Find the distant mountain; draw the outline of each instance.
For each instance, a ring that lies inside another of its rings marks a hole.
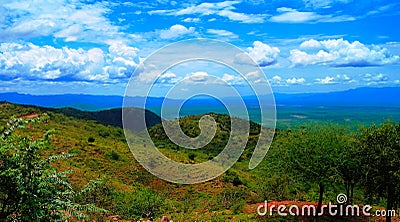
[[[400,106],[400,87],[392,87],[378,88],[368,87],[366,88],[358,88],[345,91],[321,93],[311,93],[289,94],[278,93],[274,94],[277,105],[292,105],[344,106]],[[14,93],[0,93],[0,101],[6,101],[14,103],[32,105],[55,108],[69,107],[85,111],[96,111],[114,108],[122,108],[123,96],[87,95],[76,94],[54,95],[34,95]],[[179,100],[151,97],[130,97],[126,105],[130,107],[140,107],[146,100],[146,108],[156,113],[160,113],[159,109],[164,101],[168,101],[171,107],[179,106],[183,101]],[[200,107],[222,105],[216,99],[206,99],[202,98],[186,103],[192,107]],[[253,104],[257,99],[253,96],[242,97],[247,104]],[[232,98],[231,99],[236,100],[239,98]]]
[[[366,87],[364,88],[360,88],[344,91],[324,93],[313,93],[291,94],[275,94],[276,104],[287,105],[314,105],[337,106],[400,106],[400,87],[392,87],[378,88]]]
[[[5,101],[18,104],[32,105],[44,107],[61,108],[65,107],[74,108],[81,110],[90,111],[97,111],[106,109],[117,108],[121,108],[122,106],[123,97],[119,96],[92,95],[74,94],[52,95],[36,95],[13,93],[0,93],[0,101]]]

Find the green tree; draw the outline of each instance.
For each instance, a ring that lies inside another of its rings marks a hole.
[[[378,126],[374,125],[367,128],[363,128],[360,139],[361,145],[359,153],[362,162],[364,178],[363,183],[366,193],[369,197],[377,196],[386,199],[386,212],[393,210],[400,201],[400,123],[396,123],[389,121],[387,121]],[[387,222],[391,221],[391,215],[387,213],[386,220]]]
[[[328,124],[311,124],[300,129],[287,132],[285,143],[283,145],[284,147],[282,157],[285,158],[287,171],[292,173],[302,179],[319,185],[319,197],[317,209],[317,212],[320,213],[326,184],[334,179],[337,174],[337,167],[336,163],[339,158],[344,142],[345,144],[344,130],[336,125]]]
[[[13,133],[16,128],[25,126],[23,119],[12,119],[0,133],[0,220],[21,221],[52,221],[65,219],[69,215],[79,218],[85,218],[84,212],[105,212],[93,205],[82,205],[74,203],[75,196],[89,191],[93,188],[94,183],[88,184],[84,189],[76,193],[66,179],[69,172],[58,172],[50,163],[59,159],[71,157],[70,153],[57,156],[51,156],[46,159],[41,158],[39,151],[49,149],[50,143],[49,141],[50,133],[46,133],[42,139],[33,140],[29,138],[16,135]]]
[[[345,187],[346,191],[347,198],[347,204],[353,204],[354,189],[355,185],[361,181],[362,175],[361,169],[362,165],[360,158],[356,158],[359,152],[359,142],[356,138],[357,135],[353,135],[357,132],[352,132],[348,134],[341,133],[342,139],[341,144],[338,148],[338,154],[339,154],[338,158],[335,162],[339,182],[343,183]]]

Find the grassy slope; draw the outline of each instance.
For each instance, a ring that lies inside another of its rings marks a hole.
[[[25,129],[19,129],[17,133],[35,138],[42,136],[47,130],[54,130],[52,141],[53,149],[44,151],[45,156],[52,154],[69,153],[77,154],[77,156],[60,162],[55,166],[61,170],[73,170],[74,173],[70,175],[70,180],[74,186],[81,187],[90,180],[100,178],[117,193],[131,192],[142,187],[147,187],[159,194],[163,199],[166,206],[158,216],[165,214],[170,214],[172,219],[176,218],[175,221],[180,221],[184,218],[197,218],[198,213],[207,221],[219,214],[221,218],[230,218],[234,217],[228,206],[215,206],[217,202],[214,196],[224,192],[228,187],[229,189],[234,186],[222,176],[212,181],[196,185],[178,185],[166,182],[155,177],[142,168],[133,157],[127,145],[121,128],[102,125],[90,120],[81,120],[55,113],[47,112],[51,119],[46,123],[32,123]],[[9,116],[23,116],[34,113],[40,114],[44,112],[36,107],[25,107],[4,102],[0,107],[0,127],[4,126]],[[183,159],[188,156],[184,153],[176,154],[178,159]],[[88,143],[88,137],[93,137],[96,142]],[[113,158],[113,153],[117,153],[118,159]],[[244,190],[244,188],[234,187],[238,190]],[[118,214],[118,212],[112,212],[109,214]]]
[[[129,205],[136,207],[129,199],[120,198],[128,194],[138,192],[143,189],[149,190],[162,199],[162,207],[157,210],[155,217],[159,218],[163,215],[167,215],[174,221],[221,221],[230,220],[237,221],[241,220],[252,221],[257,220],[256,210],[246,211],[248,205],[262,202],[266,199],[271,200],[292,200],[313,201],[317,200],[318,190],[316,186],[299,180],[281,171],[283,163],[279,158],[281,149],[284,149],[285,139],[285,131],[278,131],[273,144],[265,160],[256,169],[249,171],[248,163],[252,148],[257,138],[254,134],[258,131],[258,124],[251,123],[252,133],[249,144],[240,161],[224,174],[211,181],[194,185],[179,185],[166,182],[155,177],[142,168],[133,157],[126,143],[122,128],[101,125],[92,120],[82,120],[56,113],[46,111],[51,119],[46,123],[37,123],[31,124],[25,129],[21,129],[17,133],[35,138],[42,136],[48,130],[55,129],[52,141],[53,149],[44,151],[43,155],[58,154],[62,152],[78,154],[77,156],[60,162],[55,166],[61,170],[73,170],[70,179],[74,186],[81,187],[92,179],[102,178],[109,193],[100,191],[94,195],[95,203],[109,210],[111,215],[120,214],[125,220],[133,217],[128,211]],[[227,125],[229,116],[213,114],[219,124],[217,131],[217,138],[207,150],[191,151],[174,147],[166,141],[159,124],[149,130],[162,152],[176,160],[188,163],[202,162],[220,150],[219,146],[229,132]],[[0,130],[10,116],[22,116],[34,113],[44,113],[38,107],[25,107],[13,104],[3,103],[0,107]],[[185,117],[181,122],[183,131],[195,133],[199,130],[197,124],[200,117]],[[343,187],[338,184],[332,184],[327,190],[325,196],[326,200],[335,200],[337,194],[343,192]],[[194,160],[188,156],[196,151]],[[89,137],[94,138],[94,142],[88,142]],[[107,217],[101,217],[97,220],[103,220]]]

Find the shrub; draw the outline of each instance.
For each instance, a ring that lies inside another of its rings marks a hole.
[[[48,150],[50,146],[50,133],[46,133],[44,138],[33,141],[32,139],[18,136],[13,134],[14,130],[25,125],[22,119],[17,119],[9,122],[7,127],[0,134],[0,221],[44,221],[67,220],[70,214],[79,220],[87,217],[82,212],[106,212],[90,204],[81,205],[74,202],[76,195],[81,195],[89,191],[93,188],[95,183],[91,183],[78,193],[74,191],[67,179],[68,172],[59,172],[50,164],[54,161],[72,156],[68,154],[56,156],[51,156],[45,160],[40,157],[41,150]]]
[[[131,193],[125,192],[127,193],[117,193],[115,196],[115,202],[119,203],[117,207],[117,213],[122,216],[126,219],[134,219],[136,220],[145,218],[148,219],[153,219],[162,214],[161,210],[164,205],[164,201],[159,194],[147,188],[139,188]]]
[[[107,130],[101,129],[101,131],[100,129],[98,133],[99,135],[100,136],[104,138],[108,137],[109,135],[110,137],[110,132]]]
[[[95,142],[95,138],[91,136],[89,137],[88,138],[88,142],[91,143]]]
[[[120,156],[116,151],[112,150],[111,152],[107,154],[107,157],[113,160],[118,161],[120,158]]]
[[[192,153],[190,153],[189,152],[188,157],[190,160],[194,161],[194,160],[196,156],[196,154]]]

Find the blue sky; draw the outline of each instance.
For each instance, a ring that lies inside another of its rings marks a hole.
[[[310,92],[335,91],[368,86],[378,87],[391,86],[400,86],[400,30],[398,26],[400,19],[400,2],[377,0],[372,1],[354,0],[289,0],[187,1],[183,2],[162,0],[154,1],[107,1],[49,0],[35,1],[1,0],[0,13],[0,92],[13,92],[37,94],[49,94],[72,93],[123,95],[127,83],[138,64],[160,47],[181,40],[196,38],[208,38],[226,41],[241,48],[261,66],[274,92]],[[210,85],[206,77],[209,73],[200,65],[197,70],[188,70],[176,68],[166,72],[165,79],[176,82],[180,77],[192,75],[203,80],[203,85]],[[228,82],[239,84],[235,75],[225,70],[217,74]]]

